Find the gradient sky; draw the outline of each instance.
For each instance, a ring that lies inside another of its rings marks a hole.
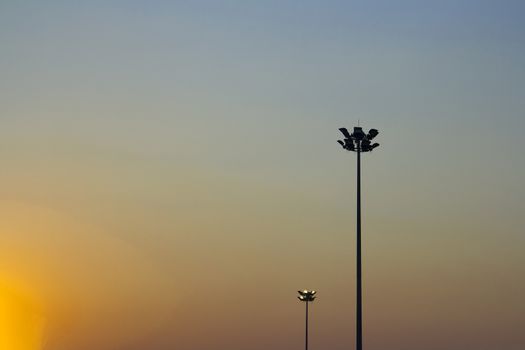
[[[0,15],[0,348],[8,350],[189,350],[302,349],[304,307],[295,299],[296,289],[311,288],[320,292],[311,310],[311,349],[350,350],[354,344],[355,234],[355,155],[340,150],[338,127],[379,128],[381,148],[363,157],[364,341],[366,350],[516,350],[525,348],[525,183],[525,4],[521,1],[163,1],[28,1],[1,0]]]

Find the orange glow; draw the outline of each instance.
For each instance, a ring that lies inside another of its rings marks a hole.
[[[0,349],[19,350],[35,350],[43,348],[43,335],[44,319],[38,307],[31,302],[27,297],[5,286],[0,284]]]

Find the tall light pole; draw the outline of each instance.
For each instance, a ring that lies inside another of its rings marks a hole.
[[[306,304],[306,309],[305,330],[305,350],[308,350],[308,306],[309,302],[313,302],[316,298],[315,294],[318,292],[314,291],[302,290],[304,291],[298,291],[299,294],[298,299]]]
[[[367,135],[364,133],[361,127],[354,127],[354,131],[351,135],[346,128],[341,128],[339,129],[344,136],[344,141],[338,140],[337,142],[346,150],[358,153],[357,154],[357,214],[356,225],[357,237],[356,272],[357,281],[356,286],[356,350],[362,350],[362,294],[361,239],[361,154],[363,152],[369,152],[379,146],[378,142],[371,144],[371,140],[377,136],[379,132],[375,129],[370,129]]]

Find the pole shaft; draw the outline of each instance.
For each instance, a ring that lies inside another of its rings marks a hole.
[[[310,302],[306,301],[306,316],[305,333],[305,350],[308,350],[308,303]]]
[[[357,258],[356,265],[356,278],[357,276],[356,291],[356,350],[362,350],[362,280],[361,269],[362,271],[361,262],[361,168],[360,145],[358,145],[357,154],[357,221],[356,219],[357,227],[357,242],[356,247],[357,251],[356,258]]]

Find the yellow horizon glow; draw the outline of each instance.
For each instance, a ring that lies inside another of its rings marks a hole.
[[[169,280],[164,282],[161,272],[137,248],[114,236],[107,234],[96,226],[47,207],[18,202],[0,201],[0,350],[89,349],[99,348],[110,338],[114,347],[125,346],[129,334],[142,335],[153,331],[156,325],[169,318],[177,297],[173,294],[174,287]],[[131,313],[140,314],[140,317],[126,317]],[[107,313],[103,320],[98,315]],[[76,344],[72,348],[67,344]],[[134,309],[135,304],[141,305]]]
[[[29,297],[18,291],[5,285],[0,283],[0,349],[13,350],[39,350],[43,349],[43,338],[45,319],[39,308]]]

